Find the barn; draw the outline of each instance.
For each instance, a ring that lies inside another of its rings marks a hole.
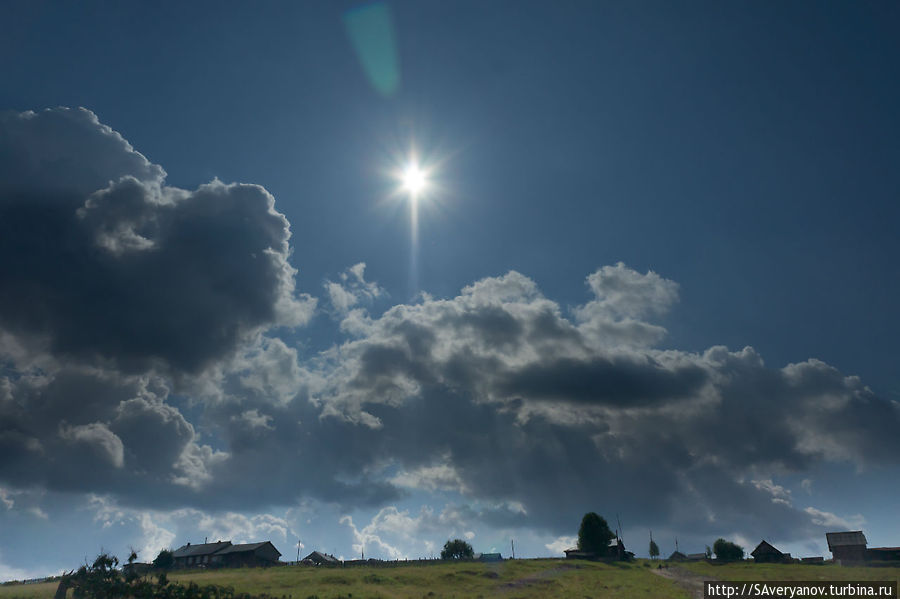
[[[828,548],[832,553],[835,561],[840,563],[865,561],[867,554],[866,548],[867,542],[866,538],[862,531],[850,531],[846,532],[840,532],[826,533],[826,537]]]

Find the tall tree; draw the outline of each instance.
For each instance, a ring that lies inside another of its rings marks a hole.
[[[649,554],[652,559],[654,559],[659,556],[660,553],[657,544],[651,539],[649,545]]]
[[[598,556],[602,556],[606,555],[608,546],[610,541],[614,536],[607,523],[602,517],[593,512],[589,512],[583,517],[578,534],[578,549],[582,551],[593,553]]]
[[[450,559],[471,559],[474,555],[472,546],[466,541],[459,539],[454,539],[446,542],[441,552],[441,559],[447,560]]]
[[[713,545],[713,550],[716,555],[716,559],[725,562],[742,560],[744,556],[744,549],[740,546],[734,543],[724,540],[726,539],[718,538]]]

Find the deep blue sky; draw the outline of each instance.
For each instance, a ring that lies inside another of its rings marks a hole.
[[[287,331],[275,317],[252,322],[297,352],[297,364],[329,380],[328,392],[341,397],[340,360],[327,352],[350,339],[336,325],[342,316],[323,286],[362,261],[376,292],[352,291],[374,319],[392,305],[413,302],[417,291],[451,300],[467,285],[514,270],[529,278],[575,324],[579,307],[594,299],[584,277],[621,261],[637,276],[652,272],[678,285],[678,301],[664,301],[663,310],[611,312],[666,327],[668,333],[648,346],[697,356],[719,344],[736,353],[751,345],[771,372],[815,357],[870,388],[881,420],[896,418],[899,400],[900,209],[900,116],[900,6],[894,2],[567,2],[389,2],[400,80],[395,94],[383,95],[370,85],[344,26],[356,3],[4,2],[0,8],[0,109],[18,111],[84,106],[167,173],[166,185],[192,190],[214,179],[262,185],[290,224],[297,291],[319,298],[317,311],[305,325]],[[0,484],[14,503],[0,521],[24,539],[30,525],[12,513],[42,493],[72,492],[128,507],[132,525],[150,508],[176,536],[213,534],[177,521],[171,510],[198,509],[210,514],[276,514],[293,527],[277,544],[287,555],[305,523],[283,511],[317,500],[334,513],[314,534],[333,539],[340,515],[352,514],[359,528],[390,505],[416,513],[425,504],[437,515],[445,504],[522,505],[533,516],[528,499],[489,492],[476,474],[450,501],[419,489],[400,503],[385,494],[356,509],[329,491],[296,491],[275,508],[201,499],[135,500],[116,482],[98,482],[96,489],[56,483],[51,474],[30,479],[11,467],[0,471]],[[731,482],[766,481],[792,490],[797,513],[812,507],[863,527],[874,544],[900,544],[896,522],[888,526],[888,500],[877,498],[897,475],[898,458],[840,444],[869,435],[870,415],[843,418],[847,430],[822,429],[840,448],[807,450],[818,457],[775,466],[747,457]],[[441,191],[421,200],[416,267],[411,273],[410,217],[389,171],[412,143],[433,167]],[[249,441],[222,431],[229,417],[215,414],[195,386],[172,382],[165,404],[177,407],[211,447],[237,455]],[[611,506],[573,503],[571,531],[554,522],[480,520],[485,529],[527,537],[522,551],[541,556],[549,539],[573,534],[581,513],[593,509],[614,518]],[[743,389],[742,409],[765,418],[766,402],[779,393],[763,382]],[[720,535],[738,534],[754,545],[762,534],[737,516],[718,515]],[[77,367],[97,366],[110,346],[82,333],[66,338],[70,350],[82,340],[95,351]],[[480,405],[482,388],[449,384],[438,391],[413,390],[405,402],[450,390]],[[33,570],[16,561],[12,543],[0,540],[0,560],[11,576]],[[633,522],[679,532],[678,509]],[[818,384],[783,401],[830,401],[836,393]],[[802,553],[809,538],[823,545],[824,534],[806,532],[778,540]],[[19,381],[29,360],[5,348],[11,380]],[[26,340],[33,333],[8,324],[21,316],[8,306],[0,327]],[[153,547],[145,529],[106,541]],[[41,508],[56,527],[75,518],[59,505]],[[133,374],[151,369],[135,349],[132,364],[104,365]],[[15,261],[32,247],[10,237],[3,260]],[[823,480],[815,495],[799,500],[801,480]],[[209,369],[238,345],[201,355]],[[396,468],[412,468],[396,447],[386,452]],[[392,545],[411,555],[426,551],[408,539]],[[41,564],[50,569],[70,566],[62,554]],[[322,438],[346,445],[346,433],[322,431]],[[60,345],[49,353],[62,364],[73,357]],[[65,440],[84,439],[65,427],[52,432]],[[321,549],[352,555],[349,541]],[[564,377],[589,376],[591,368],[557,372]],[[866,501],[844,495],[851,480]],[[374,368],[400,368],[385,354]],[[435,543],[451,532],[438,528],[430,530]],[[488,335],[486,320],[470,325]],[[179,381],[177,369],[159,375]],[[612,465],[605,475],[626,477]],[[192,294],[191,284],[171,294]],[[171,366],[178,359],[156,352]]]

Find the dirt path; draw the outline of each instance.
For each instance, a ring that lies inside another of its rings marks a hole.
[[[703,581],[716,580],[715,578],[696,574],[677,567],[669,567],[661,569],[651,569],[653,573],[668,579],[672,580],[681,587],[688,591],[693,599],[703,599]]]

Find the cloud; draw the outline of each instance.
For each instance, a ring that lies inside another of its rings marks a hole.
[[[843,518],[832,513],[811,507],[807,507],[803,511],[809,514],[814,524],[831,529],[858,530],[864,526],[865,522],[865,518],[859,514]]]
[[[85,425],[71,426],[64,422],[59,427],[59,438],[77,445],[88,446],[99,455],[106,459],[116,468],[121,468],[124,464],[124,447],[121,439],[117,436],[103,423],[93,423]]]
[[[191,191],[165,186],[165,172],[132,149],[121,136],[100,123],[90,110],[60,108],[34,113],[4,113],[0,118],[0,172],[4,181],[0,188],[0,280],[7,291],[0,299],[0,327],[36,349],[85,363],[106,362],[131,373],[153,367],[193,373],[232,353],[247,338],[270,326],[297,326],[308,321],[316,304],[312,297],[295,294],[294,269],[288,262],[290,229],[286,218],[275,210],[273,197],[259,185],[225,184],[217,180]]]
[[[0,308],[0,483],[15,488],[37,488],[110,497],[102,523],[118,518],[117,510],[150,509],[154,517],[141,523],[147,548],[155,548],[177,530],[171,510],[190,510],[212,535],[288,534],[284,521],[247,517],[246,512],[311,500],[327,503],[348,514],[363,506],[379,514],[361,529],[347,519],[358,545],[373,543],[386,558],[417,546],[417,530],[463,535],[483,524],[499,529],[527,527],[548,538],[569,533],[586,510],[619,510],[630,526],[677,522],[701,535],[728,534],[777,538],[817,534],[838,516],[796,507],[784,474],[806,475],[821,464],[850,463],[860,468],[898,467],[900,404],[878,397],[860,381],[817,359],[771,368],[753,348],[661,349],[666,312],[679,298],[678,284],[651,271],[643,274],[620,263],[586,274],[586,302],[565,311],[528,276],[515,271],[475,281],[450,298],[421,297],[376,313],[371,305],[386,295],[358,263],[324,286],[340,340],[320,352],[299,351],[278,334],[311,319],[317,300],[296,291],[289,225],[264,187],[213,181],[192,191],[165,186],[165,174],[87,110],[54,109],[37,113],[4,113],[0,122]],[[444,511],[412,514],[395,506],[414,493],[447,499]],[[609,497],[622,498],[618,506],[596,503]],[[265,494],[247,480],[266,480]]]
[[[12,509],[15,504],[14,500],[12,499],[11,494],[7,489],[0,488],[0,502],[7,510]]]
[[[339,275],[340,283],[326,280],[324,287],[328,296],[335,317],[341,320],[341,329],[347,333],[356,334],[364,330],[367,319],[367,314],[365,308],[353,308],[362,304],[370,304],[376,299],[387,295],[386,291],[375,282],[366,281],[364,275],[366,264],[362,262],[354,265]]]
[[[368,556],[386,559],[403,559],[425,555],[434,550],[434,543],[427,539],[434,536],[461,537],[467,534],[467,524],[461,513],[450,507],[437,514],[431,507],[422,507],[417,515],[411,515],[408,510],[401,510],[394,506],[388,506],[379,510],[367,525],[357,528],[351,516],[340,517],[340,523],[350,527],[354,540],[352,547],[354,554],[359,555],[364,552]]]
[[[552,554],[557,555],[563,554],[565,550],[576,546],[577,542],[577,538],[573,536],[567,536],[563,535],[544,545]]]

